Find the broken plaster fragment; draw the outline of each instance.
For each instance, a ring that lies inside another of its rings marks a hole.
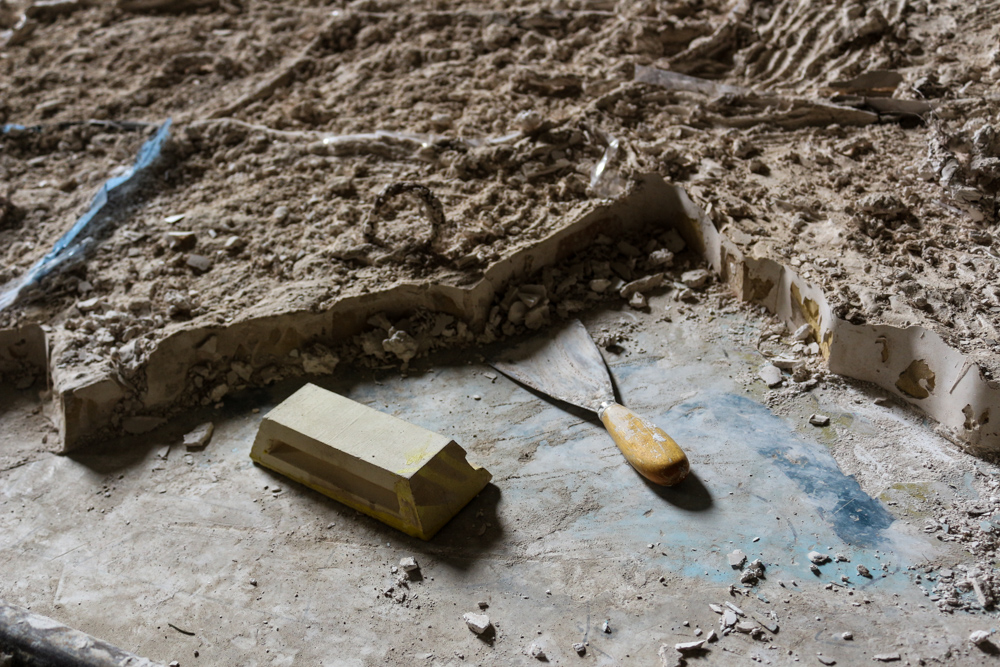
[[[699,640],[695,641],[678,643],[674,645],[675,650],[681,653],[686,653],[703,650],[707,640]]]
[[[825,554],[815,551],[811,551],[808,555],[809,560],[813,563],[820,565],[824,564],[830,561],[830,557]]]
[[[575,643],[572,645],[573,649],[578,655],[582,657],[586,654],[586,645],[581,642],[579,643]]]
[[[830,425],[830,417],[825,415],[819,414],[812,414],[809,418],[809,423],[814,426],[819,427],[824,427]]]
[[[389,331],[389,337],[382,341],[382,346],[385,351],[394,354],[403,362],[404,366],[416,355],[419,347],[417,342],[410,334],[405,331],[392,328]]]
[[[774,388],[782,384],[783,380],[783,376],[780,369],[772,364],[765,364],[760,370],[758,375],[763,382],[770,388]]]
[[[706,269],[697,269],[685,272],[681,275],[680,282],[690,289],[699,290],[705,287],[711,278],[711,274]]]
[[[857,571],[860,576],[868,578],[873,578],[870,572],[866,566],[862,564],[857,564]]]
[[[527,653],[529,656],[540,661],[547,661],[547,657],[543,649],[537,642],[533,642],[528,648]]]
[[[589,288],[594,292],[598,293],[602,293],[606,292],[611,285],[611,281],[607,279],[599,278],[589,281]]]
[[[746,561],[747,557],[741,550],[737,549],[728,555],[728,561],[730,565],[734,568],[741,568]]]
[[[465,613],[463,617],[469,629],[476,634],[480,635],[486,632],[491,626],[490,618],[486,614]]]
[[[214,424],[211,422],[206,422],[199,425],[184,436],[183,443],[188,451],[199,450],[207,446],[211,440],[214,430]]]
[[[526,313],[524,321],[526,327],[532,330],[540,329],[548,321],[550,316],[549,307],[547,303],[542,303]]]
[[[657,273],[625,284],[619,291],[620,296],[624,299],[628,299],[636,293],[643,292],[648,292],[661,286],[664,280],[664,274]]]
[[[901,657],[899,653],[888,653],[886,654],[877,654],[874,656],[874,660],[882,662],[892,662],[901,660]]]
[[[403,569],[406,572],[413,572],[419,570],[419,566],[413,557],[405,557],[400,560],[399,567]]]
[[[202,273],[209,271],[212,267],[212,261],[209,257],[192,253],[187,256],[186,262],[188,266],[197,272]]]
[[[987,642],[990,636],[990,631],[979,630],[971,633],[969,637],[969,641],[978,646],[979,646]]]
[[[628,302],[630,307],[637,310],[644,310],[648,305],[646,297],[641,292],[636,292],[631,295]]]

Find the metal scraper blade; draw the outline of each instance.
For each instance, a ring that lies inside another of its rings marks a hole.
[[[578,320],[572,320],[557,331],[528,340],[501,354],[500,358],[491,362],[493,367],[516,381],[559,400],[596,413],[603,402],[615,402],[613,385],[603,358],[584,325]]]

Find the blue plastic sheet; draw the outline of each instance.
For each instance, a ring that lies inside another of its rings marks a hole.
[[[142,146],[133,165],[128,171],[105,182],[95,196],[87,212],[78,219],[69,230],[60,237],[49,252],[37,262],[23,275],[0,288],[0,311],[17,302],[26,288],[36,284],[54,271],[72,261],[82,258],[93,243],[93,237],[100,231],[107,218],[108,204],[122,204],[131,195],[141,177],[159,158],[163,144],[169,136],[172,121],[168,119],[160,126],[155,135]],[[19,125],[3,125],[3,132],[30,129]]]

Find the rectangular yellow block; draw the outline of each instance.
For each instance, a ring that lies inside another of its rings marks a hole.
[[[489,483],[492,477],[487,470],[467,463],[465,450],[449,438],[373,409],[308,383],[269,413],[262,421],[250,454],[252,460],[406,533],[426,540],[430,538]]]

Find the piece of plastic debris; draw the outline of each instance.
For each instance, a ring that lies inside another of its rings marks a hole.
[[[601,158],[595,165],[591,172],[590,189],[593,194],[600,198],[613,198],[622,193],[624,185],[613,166],[619,152],[620,144],[618,138],[611,138]]]
[[[470,613],[464,614],[463,618],[466,624],[471,631],[478,635],[485,633],[492,625],[488,616],[484,614]]]
[[[608,619],[602,622],[602,632],[609,634],[612,632]]]
[[[138,154],[135,163],[123,173],[108,180],[95,195],[87,212],[82,215],[65,234],[59,238],[48,253],[34,264],[27,272],[7,285],[0,295],[0,312],[17,301],[23,291],[29,286],[36,283],[57,269],[82,259],[89,248],[95,244],[94,239],[105,223],[113,219],[108,212],[113,208],[118,208],[130,195],[147,170],[159,157],[162,146],[170,134],[171,120],[167,119],[160,127],[156,134],[143,145]]]

